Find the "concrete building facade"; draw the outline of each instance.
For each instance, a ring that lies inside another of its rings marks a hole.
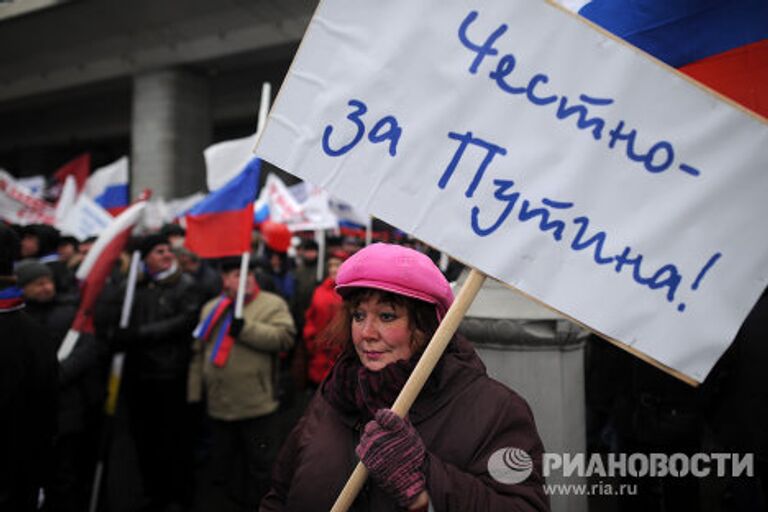
[[[206,189],[202,149],[214,142],[247,135],[255,131],[261,84],[269,80],[275,95],[316,6],[314,0],[177,0],[120,2],[112,0],[31,0],[29,5],[41,8],[20,13],[14,2],[0,4],[0,166],[16,176],[48,175],[69,159],[86,151],[92,154],[94,168],[126,155],[131,157],[132,195],[146,188],[168,199]]]

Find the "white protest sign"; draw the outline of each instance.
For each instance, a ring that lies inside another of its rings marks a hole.
[[[302,209],[300,204],[289,191],[287,187],[281,179],[274,174],[270,173],[267,177],[264,187],[264,191],[269,208],[270,216],[272,221],[280,223],[288,223],[290,219],[295,218],[301,215]]]
[[[425,1],[359,2],[338,0],[321,3],[280,92],[256,151],[260,157],[325,189],[337,196],[601,332],[700,382],[732,340],[741,323],[768,282],[768,237],[763,236],[768,210],[768,128],[765,123],[700,88],[640,52],[608,36],[551,4],[526,0],[497,0],[478,3]]]
[[[308,192],[304,201],[299,201],[280,178],[273,174],[268,174],[263,191],[269,210],[270,219],[275,222],[284,223],[292,232],[299,231],[322,229],[330,229],[336,227],[338,223],[328,208],[327,193],[318,187],[312,187]]]
[[[299,217],[289,220],[288,226],[291,231],[314,231],[338,228],[338,219],[330,207],[330,196],[325,190],[310,183],[306,182],[301,182],[287,188],[292,196],[298,201],[301,206],[302,211]]]
[[[339,199],[331,197],[329,201],[329,206],[332,212],[338,217],[339,221],[353,224],[364,227],[371,224],[371,216],[357,210],[351,205]]]
[[[35,176],[18,178],[16,182],[19,186],[24,187],[29,190],[30,194],[38,198],[42,198],[45,190],[46,182],[45,177],[41,175]]]
[[[92,199],[85,194],[80,194],[72,207],[66,212],[61,220],[57,223],[56,227],[64,233],[70,234],[81,241],[93,236],[97,236],[109,226],[113,220],[113,216]]]
[[[0,170],[0,219],[19,225],[25,225],[38,223],[53,224],[55,219],[55,209],[53,205],[37,197],[28,189],[20,184],[7,172]]]

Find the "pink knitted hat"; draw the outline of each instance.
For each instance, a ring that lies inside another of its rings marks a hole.
[[[439,319],[443,317],[453,301],[453,294],[448,282],[429,257],[417,251],[398,245],[376,243],[363,248],[344,262],[339,269],[336,280],[338,293],[343,296],[352,288],[372,288],[390,292],[421,300],[435,305]]]

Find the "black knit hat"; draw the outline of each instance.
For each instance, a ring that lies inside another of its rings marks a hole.
[[[165,244],[169,245],[169,242],[166,236],[157,233],[155,234],[151,234],[144,237],[139,241],[138,246],[142,259],[146,257],[157,245]]]
[[[242,258],[239,256],[232,256],[226,257],[220,259],[218,263],[219,269],[220,271],[225,273],[234,270],[239,270],[241,266]],[[253,271],[259,267],[259,263],[257,259],[251,257],[248,263],[248,267],[249,271]]]
[[[25,259],[17,264],[14,272],[17,277],[17,283],[19,287],[23,287],[41,277],[53,278],[53,272],[47,265],[34,259]]]

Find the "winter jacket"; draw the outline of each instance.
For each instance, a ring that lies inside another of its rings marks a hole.
[[[199,267],[196,272],[190,274],[194,279],[199,290],[199,292],[203,301],[207,301],[216,296],[221,292],[222,282],[220,274],[205,261],[201,261]]]
[[[256,297],[245,305],[243,311],[244,326],[236,340],[223,367],[214,366],[210,360],[214,343],[200,339],[195,340],[193,347],[193,358],[190,365],[188,392],[189,401],[195,402],[201,400],[203,387],[205,386],[208,412],[211,417],[220,420],[237,420],[262,416],[274,412],[279,405],[274,395],[274,370],[276,353],[290,348],[293,344],[295,333],[294,324],[286,302],[277,295],[261,290]],[[201,320],[205,319],[219,300],[214,298],[204,306],[200,316]],[[209,337],[215,340],[224,322],[219,321]]]
[[[431,507],[436,511],[548,511],[548,500],[543,490],[542,463],[543,448],[529,406],[519,395],[487,376],[484,366],[469,343],[457,338],[452,341],[426,386],[414,404],[408,416],[426,446],[427,454],[424,468]],[[326,399],[327,391],[322,387],[285,443],[274,467],[272,488],[261,504],[260,511],[313,511],[330,509],[357,462],[354,450],[362,427],[357,416],[342,413]],[[517,448],[526,452],[533,461],[531,474],[520,484],[504,484],[491,477],[488,469],[489,457],[505,448]],[[393,511],[399,509],[392,498],[369,479],[350,510],[363,511]]]
[[[27,511],[36,510],[37,489],[41,486],[50,470],[53,439],[56,429],[57,368],[55,351],[49,342],[43,328],[23,311],[0,312],[0,407],[0,510]]]
[[[106,383],[104,372],[107,354],[106,344],[98,341],[92,334],[81,333],[74,348],[68,357],[60,362],[59,372],[58,433],[60,435],[81,431],[85,428],[87,414],[103,403]],[[44,327],[53,351],[58,350],[75,317],[78,305],[76,296],[61,296],[57,294],[53,301],[42,303],[27,300],[26,312]]]
[[[305,314],[309,307],[312,299],[314,290],[318,286],[317,273],[317,263],[299,266],[294,272],[296,281],[295,294],[292,309],[299,333],[303,332]]]
[[[201,302],[199,290],[193,278],[177,269],[170,275],[157,281],[147,276],[141,276],[137,283],[129,323],[131,338],[122,346],[112,347],[117,350],[125,350],[126,355],[125,372],[127,378],[152,379],[186,379],[189,363],[192,335]],[[108,324],[110,334],[117,332],[126,285],[122,283],[105,292],[99,302],[108,303],[106,312],[101,312],[97,303],[97,310],[100,324]]]
[[[334,289],[335,285],[333,279],[327,278],[314,291],[311,303],[306,313],[303,333],[303,337],[308,355],[308,376],[310,381],[317,385],[323,380],[330,370],[340,351],[340,348],[324,346],[317,337],[330,322],[342,304],[342,299]]]

